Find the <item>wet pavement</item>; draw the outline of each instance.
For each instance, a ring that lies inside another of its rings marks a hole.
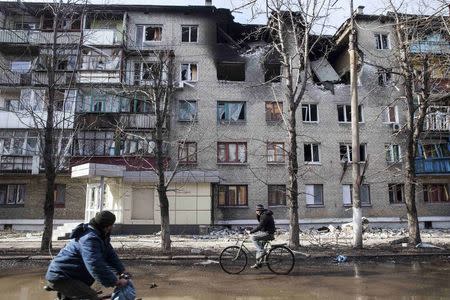
[[[127,268],[133,273],[138,295],[144,299],[181,299],[185,300],[196,299],[206,300],[239,299],[261,300],[270,299],[430,299],[450,299],[450,257],[444,257],[437,259],[398,262],[398,260],[372,261],[336,264],[329,262],[298,262],[293,272],[288,276],[274,275],[267,269],[254,270],[246,269],[241,275],[228,275],[221,270],[218,264],[198,265],[188,262],[172,264],[168,263],[163,264],[152,262],[126,262]],[[0,299],[39,300],[55,299],[55,295],[42,290],[46,262],[9,262],[0,264]],[[156,283],[159,287],[151,288],[151,283]]]

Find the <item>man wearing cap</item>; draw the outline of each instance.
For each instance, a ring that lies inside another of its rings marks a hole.
[[[265,242],[269,241],[274,239],[275,225],[273,216],[273,212],[264,208],[263,204],[258,204],[256,207],[256,217],[259,223],[257,227],[247,233],[252,234],[252,240],[254,244],[257,251],[256,256],[256,264],[250,267],[253,268],[261,268],[261,257],[265,254],[264,247]]]
[[[99,299],[96,292],[90,287],[96,280],[106,287],[122,287],[128,285],[128,280],[124,279],[119,279],[116,274],[121,274],[125,272],[125,269],[110,243],[110,236],[112,228],[116,218],[114,214],[108,211],[103,211],[98,213],[92,218],[88,224],[80,224],[72,231],[69,242],[58,254],[51,262],[45,277],[51,288],[68,298],[91,299]]]

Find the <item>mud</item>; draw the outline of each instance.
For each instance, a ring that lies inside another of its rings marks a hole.
[[[439,257],[441,258],[414,260],[403,260],[389,259],[382,261],[351,262],[339,264],[329,262],[316,262],[311,260],[299,261],[290,276],[279,276],[271,274],[267,269],[254,270],[246,269],[241,275],[229,275],[223,272],[218,264],[196,265],[190,262],[176,263],[126,262],[128,268],[133,274],[139,297],[146,299],[199,299],[203,300],[242,299],[258,300],[271,299],[428,299],[450,299],[450,257]],[[0,265],[0,286],[1,292],[0,299],[41,300],[50,300],[55,298],[54,294],[42,291],[46,262],[23,262],[11,261]],[[153,283],[157,284],[158,288],[150,288]]]

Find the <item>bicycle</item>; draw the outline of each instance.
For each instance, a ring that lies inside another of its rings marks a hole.
[[[287,248],[286,243],[275,244],[270,241],[266,241],[264,247],[264,254],[257,261],[263,265],[267,265],[270,271],[279,275],[286,275],[290,273],[294,267],[295,263],[295,256],[291,249]],[[248,254],[256,259],[256,257],[244,244],[249,237],[248,233],[241,242],[237,241],[236,245],[227,247],[223,249],[219,257],[219,263],[223,271],[229,274],[240,274],[246,267],[248,262],[247,258]]]

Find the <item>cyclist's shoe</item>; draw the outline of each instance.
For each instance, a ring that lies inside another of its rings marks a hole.
[[[250,266],[250,268],[254,269],[258,269],[262,267],[262,264],[258,262],[258,263],[253,264],[255,265]]]

